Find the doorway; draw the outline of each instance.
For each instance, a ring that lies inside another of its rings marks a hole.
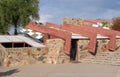
[[[77,43],[78,39],[73,39],[72,38],[71,43],[70,56],[70,60],[71,62],[75,62],[76,61],[77,53]]]

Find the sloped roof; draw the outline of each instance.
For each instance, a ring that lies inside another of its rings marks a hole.
[[[31,39],[21,35],[17,36],[10,36],[4,35],[0,35],[0,43],[6,43],[17,42],[15,43],[19,42],[17,43],[22,42],[24,42],[34,47],[39,47],[37,48],[42,47],[46,47],[44,45],[37,42]]]

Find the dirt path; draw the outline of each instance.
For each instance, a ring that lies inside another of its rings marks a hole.
[[[11,67],[7,68],[3,67],[0,67],[0,77],[120,77],[120,76],[117,76],[119,71],[117,70],[120,70],[120,67],[118,66],[103,65],[95,64],[89,64],[81,63],[78,63],[74,64],[59,64],[55,65],[51,64],[40,64],[30,65],[19,67]]]

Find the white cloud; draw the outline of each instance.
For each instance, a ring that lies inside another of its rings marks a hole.
[[[110,0],[112,1],[106,0],[42,0],[41,2],[40,13],[41,21],[45,23],[47,21],[53,22],[56,23],[61,23],[62,19],[65,17],[73,17],[82,18],[95,19],[99,18],[110,19],[114,17],[119,16],[120,12],[119,10],[120,10],[119,6],[120,2],[119,0]]]

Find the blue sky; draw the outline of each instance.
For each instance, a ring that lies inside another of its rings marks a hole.
[[[39,12],[41,20],[43,23],[48,22],[50,22],[60,24],[62,23],[62,19],[66,17],[84,18],[91,19],[99,19],[97,18],[106,19],[112,19],[113,17],[120,16],[120,0],[40,0],[40,10]]]

